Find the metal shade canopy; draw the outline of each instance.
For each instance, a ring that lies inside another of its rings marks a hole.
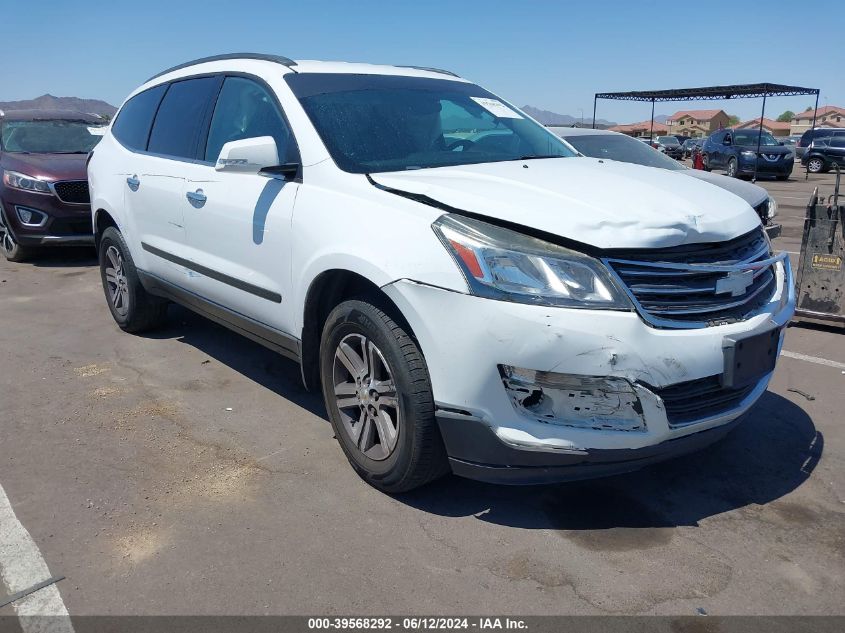
[[[812,125],[811,129],[815,129],[820,89],[769,83],[758,83],[754,84],[745,84],[661,90],[596,93],[594,97],[594,103],[592,127],[595,128],[597,101],[601,99],[652,102],[651,126],[650,135],[653,139],[654,107],[655,102],[713,100],[727,100],[735,98],[763,98],[758,137],[757,152],[759,156],[760,144],[766,100],[768,97],[777,96],[815,95],[815,105]],[[757,166],[755,161],[754,181],[756,181]]]

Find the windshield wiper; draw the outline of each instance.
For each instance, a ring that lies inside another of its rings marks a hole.
[[[60,154],[87,154],[90,152],[86,151],[60,151],[58,152],[51,152],[49,153]]]
[[[525,155],[520,157],[512,160],[522,160],[543,159],[558,158],[562,158],[565,156],[553,155]]]

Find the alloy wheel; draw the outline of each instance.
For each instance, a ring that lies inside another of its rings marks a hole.
[[[726,175],[730,177],[734,177],[736,174],[736,163],[734,159],[731,159],[728,164],[726,172]]]
[[[11,253],[17,245],[10,231],[6,225],[2,212],[0,212],[0,247],[4,253]]]
[[[116,246],[110,245],[106,251],[107,265],[105,269],[106,280],[108,288],[110,300],[114,309],[121,317],[125,317],[129,310],[129,298],[128,283],[124,269],[124,262],[121,254]]]
[[[817,173],[823,170],[823,161],[817,158],[814,158],[809,160],[808,167],[810,172]]]
[[[396,386],[391,369],[377,346],[364,335],[355,333],[346,336],[339,342],[335,352],[333,367],[334,402],[340,415],[343,426],[355,446],[367,457],[376,461],[386,460],[395,450],[401,426],[401,414]]]

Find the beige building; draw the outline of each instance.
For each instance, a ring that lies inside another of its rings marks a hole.
[[[703,137],[708,136],[719,129],[729,127],[729,116],[722,110],[687,110],[677,112],[667,119],[668,133],[695,137]]]
[[[607,129],[618,132],[637,138],[648,138],[652,130],[652,123],[650,119],[642,122],[629,124],[617,125]],[[655,121],[653,124],[653,133],[655,137],[668,134],[668,127]]]
[[[820,108],[816,112],[816,127],[838,127],[845,128],[845,108],[834,106],[825,106]],[[795,135],[801,134],[807,130],[811,129],[813,122],[813,109],[795,115],[792,120],[790,133]]]
[[[763,130],[768,132],[775,137],[785,137],[790,135],[791,124],[788,122],[782,122],[763,117],[763,122],[762,126]],[[735,129],[759,129],[760,125],[760,119],[758,118],[738,124]]]

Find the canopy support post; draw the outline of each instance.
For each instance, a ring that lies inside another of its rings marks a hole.
[[[656,99],[652,98],[651,103],[652,103],[651,114],[651,120],[650,137],[650,141],[653,145],[654,140],[653,131],[654,118],[655,100]]]
[[[818,109],[818,104],[820,91],[817,90],[816,93],[815,105],[811,130],[815,130],[817,113]],[[809,160],[806,165],[805,174],[805,181],[808,180],[809,170]],[[808,151],[809,147],[805,149],[805,152]]]
[[[763,121],[765,110],[766,101],[767,95],[764,93],[760,120],[758,128],[758,135],[757,146],[755,155],[755,159],[754,174],[752,180],[755,184],[757,180],[757,172],[760,155],[761,138],[763,129]]]
[[[595,129],[596,125],[596,114],[597,96],[594,96],[594,104],[592,122],[592,129]]]

